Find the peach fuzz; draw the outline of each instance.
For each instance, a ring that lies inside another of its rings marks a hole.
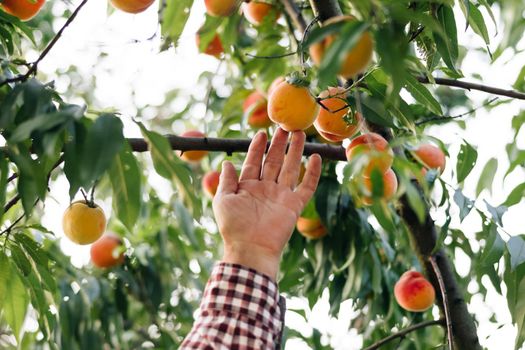
[[[271,120],[276,123],[285,130],[290,132],[308,129],[313,123],[317,115],[319,107],[314,97],[311,96],[307,87],[293,85],[288,82],[283,82],[277,86],[270,96],[268,104],[268,113]]]
[[[213,198],[215,195],[217,191],[219,184],[220,176],[220,172],[216,171],[211,171],[209,172],[208,172],[203,176],[201,184],[204,191],[209,197]]]
[[[394,196],[397,191],[398,185],[398,181],[396,176],[393,170],[390,169],[382,175],[383,191],[381,195],[381,199],[389,200]],[[364,187],[368,194],[372,195],[373,191],[373,186],[372,179],[368,177],[363,177],[363,183]],[[374,198],[366,196],[362,198],[363,204],[367,205],[371,205],[379,198]]]
[[[267,106],[267,100],[264,94],[258,91],[254,91],[248,96],[244,102],[242,107],[244,112],[248,117],[248,124],[253,128],[266,128],[272,125],[272,121],[270,119],[268,115]]]
[[[155,0],[111,0],[112,5],[116,8],[122,11],[129,13],[136,14],[144,11],[148,8],[153,4]]]
[[[364,168],[364,176],[369,177],[372,171],[376,169],[383,173],[384,173],[392,166],[394,154],[388,143],[382,136],[376,133],[367,133],[353,139],[347,147],[346,152],[347,159],[350,161],[361,155],[366,155],[368,158],[368,162]]]
[[[218,17],[226,17],[232,15],[235,11],[239,2],[238,0],[204,0],[205,5],[208,15]]]
[[[331,142],[339,142],[354,135],[358,132],[362,122],[362,118],[359,113],[355,113],[351,124],[348,124],[343,118],[347,115],[353,113],[345,99],[345,89],[338,87],[330,87],[329,89],[322,92],[319,96],[319,98],[324,99],[319,102],[326,108],[319,108],[319,112],[314,124],[315,128],[322,137]]]
[[[327,230],[325,226],[324,226],[319,218],[311,218],[299,217],[296,224],[297,230],[300,233],[304,236],[310,239],[319,239],[327,234]]]
[[[400,278],[394,287],[394,295],[396,300],[401,307],[408,311],[417,312],[422,312],[430,308],[433,304],[435,300],[435,291],[432,285],[421,273],[414,271],[406,271]]]
[[[349,51],[340,68],[339,74],[345,78],[349,79],[354,78],[359,74],[363,73],[371,62],[373,51],[373,39],[369,32],[364,32],[354,47]],[[310,46],[309,50],[311,58],[316,65],[320,65],[326,51],[329,47],[336,39],[336,35],[329,35],[321,41]],[[324,26],[343,21],[351,21],[356,19],[351,16],[339,16],[330,19],[323,24]]]
[[[205,151],[200,150],[196,151],[188,151],[182,152],[182,155],[179,151],[180,158],[188,162],[198,162],[204,158],[208,153],[208,151]],[[189,130],[180,135],[184,137],[204,138],[205,136],[206,135],[201,132],[196,130]]]

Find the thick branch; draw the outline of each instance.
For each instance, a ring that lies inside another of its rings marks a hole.
[[[408,334],[414,331],[431,326],[438,325],[443,326],[444,322],[441,318],[440,320],[435,320],[422,322],[406,328],[385,338],[384,338],[370,346],[362,350],[374,350],[378,349],[382,346],[389,342],[398,338],[404,338]]]
[[[525,93],[520,92],[513,90],[508,90],[475,83],[467,82],[459,80],[454,79],[442,78],[433,78],[437,85],[441,85],[461,88],[469,90],[476,90],[485,92],[497,95],[505,96],[518,99],[525,100]],[[422,83],[429,84],[433,84],[428,77],[422,76],[418,76],[417,79]]]
[[[293,0],[281,0],[286,12],[290,17],[294,23],[294,24],[300,31],[304,31],[305,27],[306,29],[307,24],[302,14],[296,5]]]
[[[173,150],[185,151],[200,150],[223,152],[230,154],[238,152],[247,152],[249,146],[252,141],[249,139],[232,139],[210,138],[200,138],[184,137],[172,135],[166,135],[167,138]],[[317,153],[325,160],[337,160],[346,161],[346,157],[344,148],[340,146],[333,146],[325,144],[313,143],[306,143],[303,154],[307,156]],[[131,138],[126,139],[134,152],[148,152],[148,143],[141,138]]]

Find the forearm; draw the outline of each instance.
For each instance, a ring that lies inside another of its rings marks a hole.
[[[270,278],[252,269],[238,265],[223,262],[215,266],[205,290],[195,323],[192,330],[181,346],[182,350],[214,348],[269,349],[279,349],[280,346],[284,312],[281,308],[280,302],[281,298],[278,293],[277,286]]]

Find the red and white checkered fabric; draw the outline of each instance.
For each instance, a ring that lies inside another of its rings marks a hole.
[[[284,300],[279,296],[277,286],[270,278],[252,269],[235,264],[219,263],[214,268],[206,287],[196,320],[191,331],[182,344],[180,349],[185,350],[193,349],[212,350],[271,350],[280,349],[284,312]]]

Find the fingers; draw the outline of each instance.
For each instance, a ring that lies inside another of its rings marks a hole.
[[[282,167],[285,155],[287,145],[288,137],[288,132],[287,132],[280,128],[278,128],[274,135],[267,155],[264,162],[261,179],[269,181],[276,181],[278,177]]]
[[[242,168],[240,177],[240,181],[247,180],[259,179],[261,172],[261,166],[264,154],[266,149],[267,137],[264,132],[258,132],[252,140],[244,163]]]
[[[224,161],[222,165],[222,170],[220,175],[219,184],[217,191],[217,194],[227,194],[236,193],[238,186],[238,180],[236,171],[232,163],[228,161]]]
[[[306,136],[305,136],[304,132],[293,132],[290,146],[287,153],[286,158],[283,165],[277,181],[279,183],[294,189],[297,184],[297,182],[300,172],[300,167],[304,146]]]
[[[300,197],[303,203],[307,203],[310,199],[315,191],[317,187],[321,172],[321,163],[322,165],[321,157],[317,154],[315,154],[310,157],[303,180],[297,188],[296,192]]]

